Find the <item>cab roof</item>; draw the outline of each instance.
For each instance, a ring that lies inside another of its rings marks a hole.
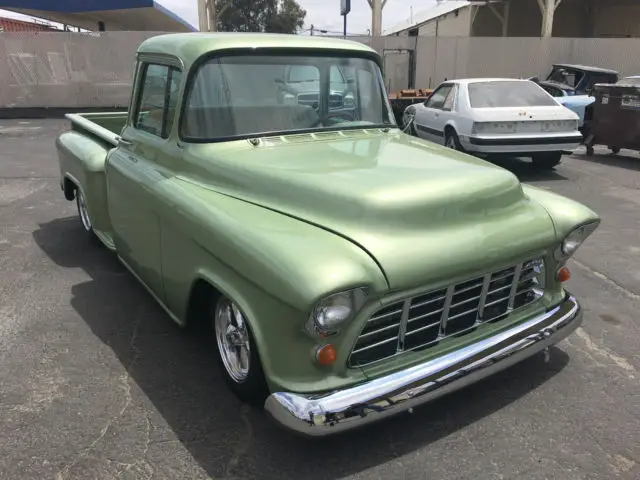
[[[364,53],[378,57],[377,52],[362,43],[335,38],[304,36],[281,34],[227,32],[223,33],[196,33],[165,34],[152,37],[142,42],[138,49],[138,53],[162,54],[176,57],[182,60],[186,66],[190,66],[203,55],[217,51],[237,49],[290,48]]]

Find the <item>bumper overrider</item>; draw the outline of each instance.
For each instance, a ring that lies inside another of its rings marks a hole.
[[[422,364],[349,388],[321,395],[307,395],[283,392],[272,393],[266,400],[265,408],[275,421],[290,430],[308,436],[325,436],[359,427],[408,410],[462,388],[511,366],[554,345],[568,336],[582,324],[582,311],[577,300],[567,293],[562,303],[546,312],[498,334]]]

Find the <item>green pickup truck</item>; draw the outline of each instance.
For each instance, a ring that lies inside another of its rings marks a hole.
[[[562,287],[570,275],[565,263],[601,222],[597,214],[574,201],[520,183],[512,173],[477,158],[408,135],[398,128],[384,88],[380,55],[362,44],[338,39],[262,34],[192,34],[160,35],[144,41],[138,49],[130,110],[122,113],[68,114],[72,127],[56,140],[63,192],[68,201],[76,201],[83,230],[112,250],[178,325],[201,324],[210,331],[213,356],[232,391],[245,401],[258,402],[282,426],[308,436],[323,436],[357,427],[412,408],[483,378],[546,349],[572,333],[583,320],[578,301]],[[285,101],[279,90],[292,65],[318,70],[318,102]],[[345,80],[348,109],[332,103],[330,80],[338,71]]]

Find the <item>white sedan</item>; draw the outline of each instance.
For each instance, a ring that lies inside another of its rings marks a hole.
[[[425,102],[408,106],[404,113],[403,123],[412,134],[457,150],[487,156],[505,155],[531,158],[538,167],[551,169],[560,162],[563,152],[572,151],[579,146],[583,138],[579,130],[579,116],[563,106],[536,83],[528,80],[480,78],[448,81],[441,84]]]

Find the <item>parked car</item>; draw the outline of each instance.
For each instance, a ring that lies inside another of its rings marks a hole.
[[[640,86],[640,75],[632,75],[634,76],[629,76],[625,77],[619,81],[618,80],[617,84],[621,85]]]
[[[320,83],[319,72],[316,67],[305,65],[290,65],[283,69],[283,78],[277,78],[276,82],[280,88],[280,98],[282,103],[306,105],[316,108],[319,104]],[[329,72],[331,89],[329,96],[329,110],[345,110],[354,112],[355,102],[355,96],[349,89],[350,82],[345,78],[340,65],[333,65]]]
[[[579,146],[582,136],[578,130],[578,116],[561,105],[538,85],[530,80],[477,78],[447,81],[442,83],[425,103],[408,106],[403,123],[415,135],[463,152],[468,152],[488,157],[500,155],[531,157],[536,166],[546,169],[554,168],[561,160],[563,151],[571,151]]]
[[[558,86],[547,83],[548,82],[542,83],[537,82],[544,90],[555,98],[559,103],[577,114],[579,118],[579,128],[581,133],[587,122],[587,110],[595,102],[595,98],[591,95],[581,95],[569,94],[568,91]],[[590,115],[588,119],[592,119],[592,115]]]
[[[266,34],[197,34],[159,35],[146,40],[138,48],[130,109],[123,113],[68,114],[72,127],[56,139],[62,189],[67,200],[76,202],[84,234],[100,240],[133,273],[174,321],[183,326],[201,322],[211,331],[212,354],[231,390],[244,400],[261,403],[278,424],[307,436],[321,436],[351,429],[407,410],[470,384],[544,350],[571,334],[582,322],[582,311],[576,298],[563,288],[570,275],[566,263],[601,221],[595,212],[572,200],[520,183],[512,173],[479,159],[408,136],[397,127],[384,87],[381,55],[363,44],[337,39]],[[281,65],[307,65],[320,70],[319,106],[280,104],[276,83],[264,81]],[[339,64],[354,80],[357,120],[329,109],[329,69]],[[149,102],[149,76],[161,77],[180,86],[166,93],[163,103]]]
[[[551,71],[545,81],[540,82],[540,86],[552,87],[559,88],[569,96],[578,95],[591,95],[594,85],[598,83],[617,83],[620,73],[614,70],[582,65],[562,64],[554,64]]]

